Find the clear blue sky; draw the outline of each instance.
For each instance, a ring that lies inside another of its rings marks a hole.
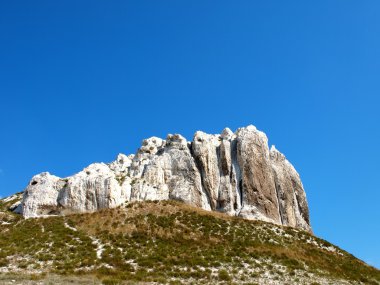
[[[378,182],[380,154],[380,1],[327,0],[323,1],[49,1],[15,1],[0,1],[0,195],[5,196],[23,189],[34,174],[45,171],[61,176],[69,176],[95,161],[112,161],[119,152],[134,153],[143,139],[153,135],[163,137],[168,133],[181,133],[190,140],[197,129],[218,134],[226,125],[232,129],[251,124],[266,132],[272,144],[285,154],[298,170],[305,186],[311,212],[312,225],[316,235],[331,241],[371,264],[380,267],[380,187]]]

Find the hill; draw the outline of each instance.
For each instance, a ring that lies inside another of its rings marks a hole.
[[[97,212],[27,219],[6,210],[21,197],[16,195],[0,202],[0,283],[7,284],[187,284],[380,284],[380,271],[368,265],[341,249],[303,230],[260,221],[253,221],[229,216],[221,213],[206,211],[177,201],[149,201],[129,203],[114,209],[105,209]]]

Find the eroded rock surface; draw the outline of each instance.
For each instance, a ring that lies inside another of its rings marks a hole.
[[[33,177],[26,188],[23,195],[21,213],[26,217],[35,217],[57,213],[58,209],[58,203],[57,203],[60,192],[64,187],[65,181],[56,176],[52,175],[47,172],[43,172]]]
[[[80,172],[66,179],[66,183],[61,190],[57,201],[59,207],[68,211],[79,212],[94,211],[107,208],[113,208],[120,205],[125,202],[130,194],[130,183],[121,183],[122,181],[118,180],[114,171],[111,170],[109,166],[103,163],[94,163],[89,166]]]
[[[251,126],[238,129],[234,134],[228,127],[219,135],[211,135],[200,131],[196,132],[191,143],[179,134],[168,135],[166,140],[155,137],[145,139],[135,155],[119,154],[111,164],[94,163],[75,175],[65,178],[61,178],[51,175],[47,172],[34,176],[25,190],[21,206],[17,209],[26,217],[37,217],[42,215],[63,214],[71,212],[84,212],[116,207],[131,201],[175,199],[208,210],[214,210],[251,219],[258,219],[289,226],[302,228],[311,231],[306,196],[299,175],[284,155],[273,147],[269,151],[267,135]]]
[[[311,231],[308,206],[304,189],[298,173],[295,169],[282,153],[281,153],[272,145],[270,152],[271,159],[279,206],[279,210],[281,219],[281,224],[293,227],[299,227]]]

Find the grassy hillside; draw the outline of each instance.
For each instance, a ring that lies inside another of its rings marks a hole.
[[[43,281],[47,284],[66,284],[70,282],[81,284],[137,284],[301,284],[380,284],[380,272],[333,245],[303,231],[262,222],[245,220],[216,213],[212,213],[172,201],[131,203],[122,208],[104,210],[96,213],[23,220],[20,216],[5,211],[8,205],[0,204],[0,283],[15,282],[34,284]]]

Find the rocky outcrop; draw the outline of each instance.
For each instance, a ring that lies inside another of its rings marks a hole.
[[[201,183],[201,177],[190,150],[190,145],[182,135],[168,135],[167,141],[159,141],[153,138],[157,144],[146,149],[144,144],[148,145],[152,142],[152,138],[143,142],[143,147],[139,149],[132,163],[131,174],[133,183],[131,201],[149,200],[164,200],[171,199],[180,200],[195,206],[205,208],[209,208],[206,194],[203,191]],[[143,169],[140,165],[144,165]]]
[[[57,200],[57,208],[69,211],[78,212],[95,211],[101,209],[116,207],[126,202],[131,194],[131,187],[129,182],[127,181],[118,180],[114,171],[107,165],[103,163],[93,163],[82,171],[66,179],[65,184],[61,190]]]
[[[246,128],[242,128],[237,131],[237,159],[239,166],[241,175],[241,179],[239,183],[242,190],[242,207],[240,215],[247,218],[253,218],[271,221],[275,223],[280,223],[280,220],[276,190],[273,177],[267,139],[266,135],[251,125]]]
[[[175,199],[208,210],[218,211],[251,219],[258,219],[289,226],[302,228],[311,231],[308,207],[304,190],[299,175],[287,159],[273,147],[269,150],[267,136],[253,126],[238,129],[235,133],[227,128],[219,135],[211,135],[199,131],[195,133],[193,141],[189,142],[179,134],[168,135],[166,140],[155,137],[145,139],[135,155],[119,154],[116,160],[110,164],[96,163],[89,166],[77,174],[66,178],[60,178],[45,172],[35,176],[25,190],[21,206],[17,209],[26,217],[37,217],[42,215],[63,214],[71,212],[84,212],[116,207],[131,201]]]
[[[44,172],[35,176],[34,176],[26,188],[24,192],[23,196],[21,213],[26,217],[35,217],[52,214],[58,214],[58,198],[61,190],[64,189],[66,182],[58,177],[50,174],[48,172]]]
[[[270,155],[278,200],[280,217],[281,217],[281,224],[293,227],[299,227],[311,231],[308,206],[304,189],[298,173],[295,169],[282,153],[280,153],[273,145],[270,151]]]

